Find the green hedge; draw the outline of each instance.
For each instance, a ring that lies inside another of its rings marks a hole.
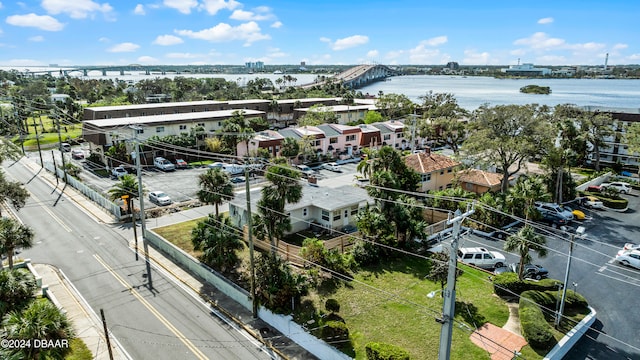
[[[546,299],[548,300],[554,297],[542,292],[532,290],[522,292],[522,296],[519,303],[519,311],[520,323],[523,335],[530,345],[535,349],[548,349],[553,347],[556,343],[553,333],[553,329],[549,324],[546,319],[537,300]]]
[[[344,322],[331,320],[326,322],[322,328],[321,333],[322,339],[330,343],[349,339],[349,331],[346,324]]]
[[[371,342],[366,344],[365,348],[366,350],[366,360],[409,360],[410,358],[409,353],[405,350],[397,346],[389,344],[383,343]]]
[[[604,206],[613,209],[624,209],[628,207],[628,200],[624,199],[614,199],[603,197],[599,197],[602,201]]]
[[[509,272],[506,272],[495,276],[493,281],[494,291],[498,296],[504,297],[517,296],[527,290],[548,291],[558,290],[559,281],[554,279],[543,279],[539,281],[526,280],[520,280],[517,274]]]

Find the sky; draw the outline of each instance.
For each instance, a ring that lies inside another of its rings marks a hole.
[[[603,65],[608,52],[608,65],[640,64],[640,26],[637,18],[640,13],[640,0],[477,1],[409,0],[383,1],[339,0],[290,1],[276,0],[153,0],[146,2],[131,0],[64,0],[14,1],[0,0],[0,66],[48,66],[156,64],[193,65],[243,65],[247,62],[261,61],[268,65],[300,64],[319,65],[383,64],[388,65],[443,65],[451,61],[464,65],[513,65],[519,62],[540,65]]]

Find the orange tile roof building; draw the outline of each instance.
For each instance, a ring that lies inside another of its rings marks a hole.
[[[454,178],[455,170],[461,163],[447,156],[431,152],[428,148],[424,153],[417,153],[409,155],[404,158],[405,164],[410,168],[420,174],[421,178],[419,191],[427,192],[428,191],[436,191],[451,187]]]
[[[482,194],[489,191],[494,192],[500,191],[501,183],[504,174],[489,172],[477,169],[467,169],[462,171],[458,172],[457,177],[458,177],[457,181],[462,189],[479,194]]]

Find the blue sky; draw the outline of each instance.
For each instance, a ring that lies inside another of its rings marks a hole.
[[[144,64],[210,64],[239,65],[249,61],[261,61],[269,65],[306,63],[310,65],[379,63],[390,65],[436,65],[454,61],[464,65],[507,65],[527,62],[539,65],[602,65],[608,52],[610,65],[640,64],[640,26],[637,18],[640,13],[640,0],[477,1],[409,0],[387,1],[334,0],[298,1],[153,0],[149,2],[84,0],[50,0],[11,2],[0,0],[0,66],[93,65]]]

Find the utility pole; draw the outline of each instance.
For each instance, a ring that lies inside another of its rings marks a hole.
[[[54,117],[56,121],[59,143],[59,150],[61,155],[62,161],[62,167],[64,174],[64,179],[65,183],[68,183],[68,174],[66,169],[64,153],[62,146],[61,131],[58,115],[54,113]],[[55,161],[54,163],[54,171],[57,175],[57,169],[55,169]]]
[[[41,167],[44,167],[40,143],[39,136],[37,128],[37,125],[35,121],[35,117],[33,117],[33,124],[35,132],[37,145],[40,159]]]
[[[247,215],[248,238],[249,249],[250,263],[250,287],[252,302],[252,314],[254,319],[258,317],[258,304],[256,296],[255,275],[254,250],[254,246],[252,232],[252,216],[251,209],[250,192],[250,188],[249,167],[245,163],[245,182],[246,202],[248,217]]]
[[[107,325],[103,309],[100,309],[100,312],[103,325],[106,342],[109,355],[109,359],[112,360],[114,359],[110,342],[110,339],[107,327]]]
[[[56,179],[56,187],[59,183],[59,180],[56,169],[56,163],[55,159],[54,150],[51,150],[52,159],[54,168],[54,175]]]
[[[574,245],[575,235],[583,235],[586,229],[582,226],[580,226],[576,229],[576,233],[577,234],[571,234],[570,243],[570,247],[567,265],[565,275],[560,307],[555,319],[555,328],[558,328],[561,322],[561,318],[563,317],[565,301],[569,275],[570,267],[572,258],[572,254]]]
[[[140,211],[141,227],[142,237],[144,242],[144,234],[146,229],[144,207],[144,193],[143,189],[142,178],[140,155],[140,148],[138,138],[137,136],[139,128],[135,126],[130,126],[133,130],[135,149],[135,154],[136,168],[138,187],[138,195]],[[135,214],[134,207],[132,202],[130,202],[132,205],[131,209],[132,215],[132,224],[134,232],[134,240],[136,262],[138,259],[138,241],[136,227]]]
[[[449,257],[449,265],[447,281],[447,286],[443,293],[444,298],[442,319],[435,320],[442,324],[439,345],[438,360],[450,360],[453,323],[455,312],[456,283],[457,261],[458,242],[460,234],[461,223],[467,217],[474,213],[473,209],[466,211],[463,215],[458,208],[454,214],[455,218],[447,220],[447,225],[453,224],[451,250]]]

